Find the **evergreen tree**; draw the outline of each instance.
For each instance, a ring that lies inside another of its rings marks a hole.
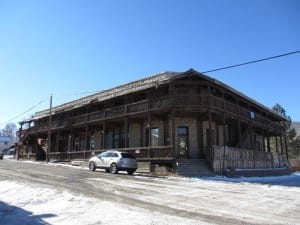
[[[294,158],[300,155],[300,136],[297,136],[297,133],[295,129],[291,127],[292,121],[291,117],[290,116],[286,114],[286,110],[279,104],[278,103],[273,106],[272,110],[278,113],[284,117],[286,118],[285,126],[286,130],[286,134],[288,145],[288,153],[289,157]]]

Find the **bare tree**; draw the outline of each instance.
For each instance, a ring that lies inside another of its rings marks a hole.
[[[8,123],[4,128],[3,130],[2,128],[2,132],[1,132],[3,136],[15,137],[16,135],[16,131],[17,127],[15,123]]]

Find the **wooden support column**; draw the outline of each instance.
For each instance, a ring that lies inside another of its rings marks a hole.
[[[105,145],[106,145],[105,141],[106,129],[106,121],[104,121],[102,125],[102,129],[101,133],[102,137],[102,144],[101,149],[105,149]]]
[[[263,152],[266,152],[265,139],[265,130],[263,129],[262,139],[263,147]]]
[[[176,137],[175,118],[175,105],[176,107],[175,100],[175,91],[174,84],[170,84],[170,88],[172,97],[172,104],[173,106],[171,110],[171,118],[170,116],[171,122],[171,141],[173,148],[173,154],[175,158],[178,158],[179,156],[179,152],[175,149],[177,149],[175,137]]]
[[[88,125],[86,125],[85,128],[85,152],[88,148],[88,144],[89,146],[88,139]]]
[[[252,149],[254,149],[253,138],[253,129],[251,121],[249,124],[250,130],[250,149],[254,150]]]
[[[227,139],[226,136],[226,124],[225,111],[223,111],[223,120],[222,118],[223,122],[222,120],[223,124],[223,166],[222,164],[223,172],[223,176],[225,173],[225,168],[226,152]]]
[[[124,129],[125,135],[124,133],[125,137],[125,148],[128,148],[128,144],[129,146],[128,141],[128,117],[126,117],[124,123]]]
[[[210,91],[210,87],[209,90],[208,105],[208,112],[209,132],[208,142],[207,144],[209,148],[210,151],[212,147],[212,122],[211,107],[211,102]]]
[[[150,111],[148,109],[148,116],[147,114],[148,121],[147,125],[148,133],[148,155],[147,153],[148,159],[149,159],[151,155],[150,153],[151,149],[152,139],[151,141],[152,137],[151,131],[152,127],[152,115]]]
[[[140,146],[143,147],[144,145],[144,121],[141,121],[140,124]]]
[[[169,128],[168,123],[169,125],[168,118],[167,116],[166,118],[164,117],[163,127],[164,133],[163,132],[164,137],[163,138],[164,142],[163,144],[164,146],[169,145],[168,141],[169,142],[168,138],[169,140]]]
[[[73,138],[74,140],[73,135],[74,135],[73,132],[73,128],[71,128],[71,133],[69,137],[70,141],[70,143],[69,147],[68,152],[71,152],[73,149]]]
[[[275,140],[276,152],[278,153],[279,152],[278,145],[278,140],[277,136],[275,136]],[[281,145],[281,147],[282,147],[282,146]]]
[[[176,151],[177,147],[176,149],[176,142],[175,138],[176,134],[175,121],[175,110],[176,109],[172,108],[171,117],[171,123],[172,139],[173,151],[173,155],[177,158],[179,156],[179,152]]]
[[[241,122],[239,118],[238,119],[238,144],[239,142],[238,147],[241,148],[241,136],[242,138],[241,129]]]
[[[284,135],[285,149],[286,157],[287,161],[289,159],[288,152],[288,148],[287,137],[288,136]]]
[[[283,154],[284,154],[283,145],[282,136],[280,136],[280,145],[281,149],[280,153]]]
[[[59,129],[57,133],[56,144],[56,152],[59,152],[59,143],[60,135],[60,131]]]
[[[241,148],[241,140],[242,136],[241,127],[241,123],[240,119],[241,115],[239,114],[241,114],[240,109],[240,99],[239,97],[237,101],[238,107],[238,118],[237,122],[238,128],[238,145],[237,147]]]
[[[269,133],[268,131],[267,144],[268,152],[271,152],[270,142],[270,138]]]
[[[85,143],[84,156],[84,160],[86,156],[86,152],[88,149],[88,144],[89,146],[88,139],[88,125],[86,125],[85,128]]]

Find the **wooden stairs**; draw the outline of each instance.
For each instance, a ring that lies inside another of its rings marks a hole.
[[[215,175],[210,169],[207,164],[205,159],[178,159],[177,162],[177,174],[181,176],[188,177],[200,177],[215,176]]]

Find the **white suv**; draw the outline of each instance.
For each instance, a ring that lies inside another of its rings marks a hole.
[[[89,160],[89,170],[94,171],[98,168],[104,169],[107,171],[105,172],[110,172],[115,174],[119,171],[127,171],[127,173],[131,175],[136,171],[137,167],[137,162],[135,157],[130,154],[125,152],[113,151],[105,151],[98,155],[93,157]]]

